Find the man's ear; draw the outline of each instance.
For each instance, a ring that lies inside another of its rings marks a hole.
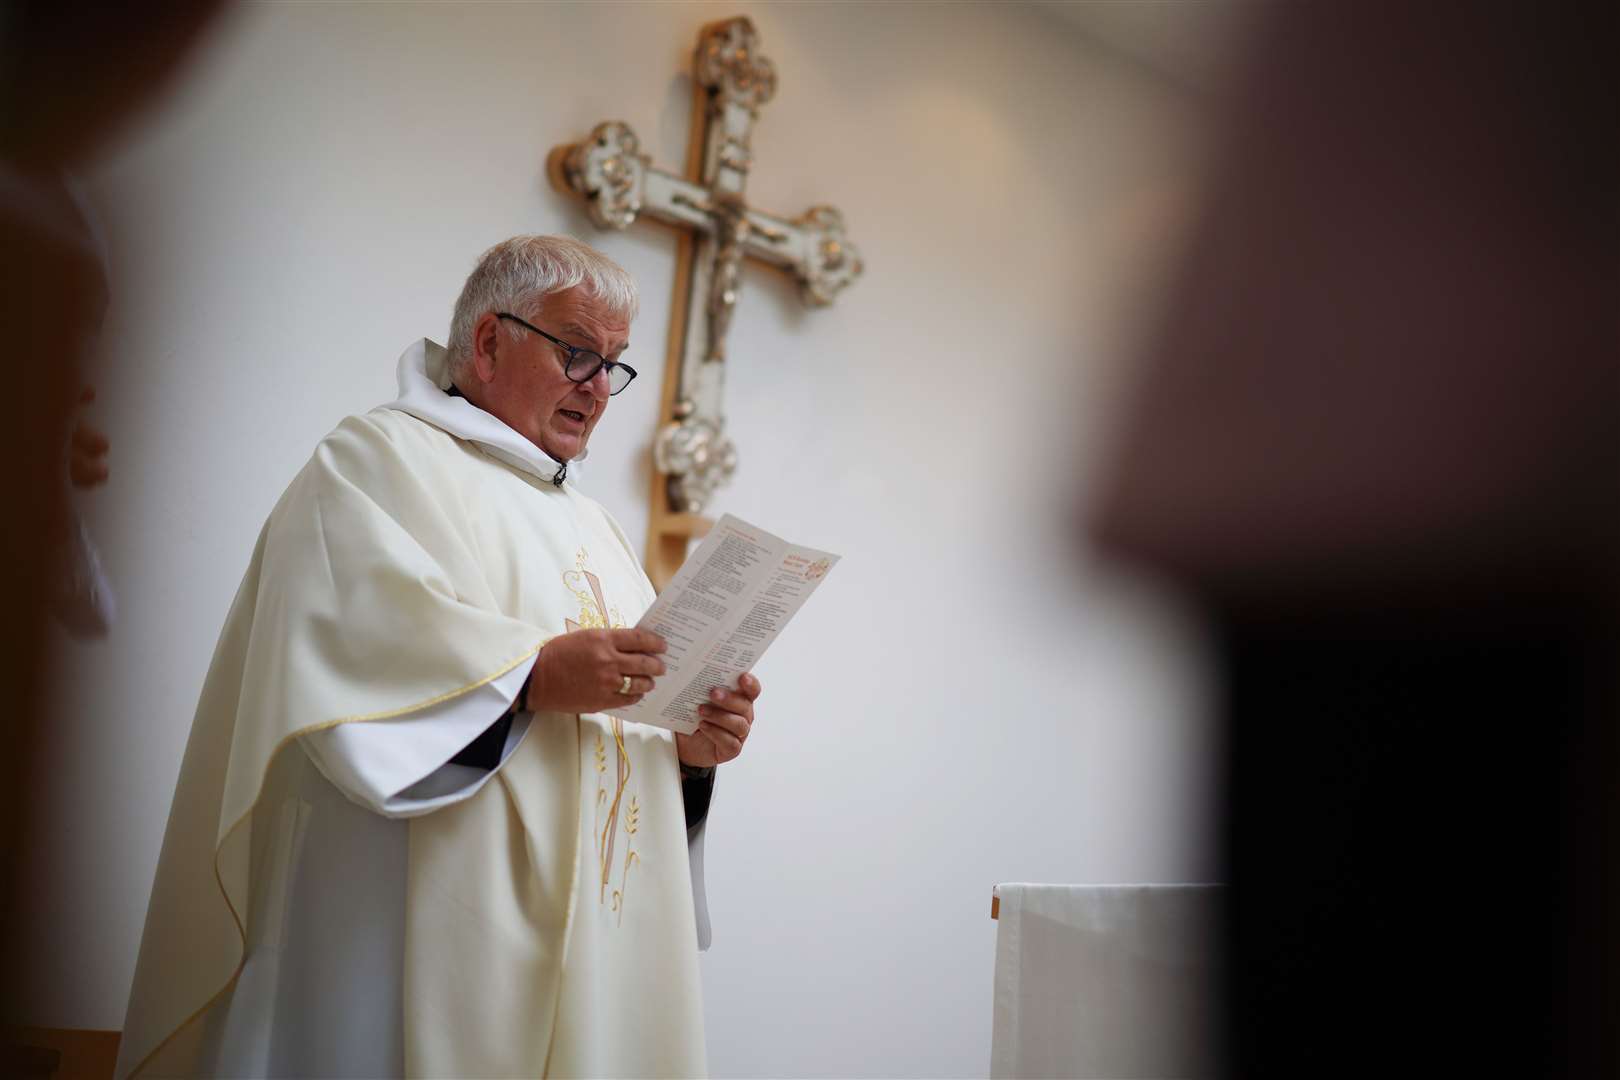
[[[473,370],[479,381],[487,384],[493,380],[501,349],[505,344],[500,331],[500,320],[495,313],[486,313],[475,325],[473,335]]]

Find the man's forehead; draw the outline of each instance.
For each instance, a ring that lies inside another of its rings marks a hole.
[[[621,322],[571,319],[565,318],[558,323],[562,330],[594,334],[604,332],[613,337],[623,337],[628,329],[628,325]]]
[[[557,323],[559,330],[612,338],[616,344],[623,341],[629,331],[629,322],[598,299],[577,287],[547,297],[541,308]]]
[[[623,325],[622,317],[601,298],[588,291],[580,285],[546,295],[541,306],[552,311],[562,318],[580,318],[594,322]]]
[[[547,309],[558,318],[580,325],[596,325],[622,331],[630,329],[629,321],[578,284],[559,293],[554,293],[541,303],[541,308]]]

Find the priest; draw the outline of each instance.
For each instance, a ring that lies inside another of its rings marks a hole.
[[[397,401],[343,422],[322,441],[270,515],[223,629],[198,707],[162,849],[121,1047],[118,1076],[694,1076],[706,1071],[697,953],[708,940],[700,845],[715,766],[741,753],[761,685],[751,674],[714,691],[690,737],[613,718],[608,711],[639,699],[664,671],[658,636],[633,628],[654,594],[628,539],[607,512],[578,489],[581,459],[610,402],[636,375],[621,359],[638,302],[635,284],[621,267],[573,239],[522,235],[485,252],[456,302],[447,348],[419,340],[399,359]]]

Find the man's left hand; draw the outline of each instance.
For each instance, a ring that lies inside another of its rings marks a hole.
[[[700,768],[710,767],[733,760],[741,753],[754,721],[754,704],[762,690],[759,680],[750,673],[740,676],[738,690],[717,687],[711,693],[709,703],[699,707],[699,728],[690,735],[676,733],[678,759],[684,764]]]

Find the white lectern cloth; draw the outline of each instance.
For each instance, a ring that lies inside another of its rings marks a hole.
[[[1207,885],[1073,885],[1001,884],[994,891],[999,898],[991,1077],[1062,1077],[1117,1080],[1210,1076],[1215,1073],[1212,995],[1215,974],[1214,907],[1221,889]]]

